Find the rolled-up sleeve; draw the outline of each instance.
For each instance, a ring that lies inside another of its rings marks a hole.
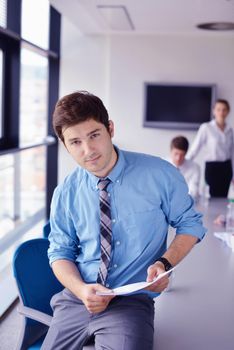
[[[54,192],[52,201],[51,206],[51,210],[50,221],[51,231],[49,237],[50,245],[48,251],[48,255],[50,264],[57,260],[64,259],[76,262],[75,261],[78,254],[79,246],[79,241],[70,215],[68,206],[63,194],[63,187],[59,185]]]
[[[169,185],[168,187],[166,212],[168,222],[172,227],[176,229],[176,234],[186,234],[191,235],[197,237],[200,241],[204,236],[207,230],[203,225],[202,218],[202,214],[198,212],[194,209],[194,202],[192,198],[188,193],[188,187],[183,177],[178,170],[175,168],[169,172]]]

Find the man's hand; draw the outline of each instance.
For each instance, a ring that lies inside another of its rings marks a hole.
[[[84,284],[79,292],[79,296],[78,296],[83,302],[87,309],[90,313],[97,313],[101,312],[105,310],[109,303],[115,296],[102,296],[96,295],[96,291],[103,292],[108,292],[111,290],[99,284]]]
[[[165,272],[164,265],[160,262],[156,262],[156,263],[150,266],[149,267],[147,270],[147,282],[152,282],[152,280],[160,274],[164,272]],[[158,281],[146,288],[146,290],[149,290],[153,292],[159,293],[166,289],[169,283],[169,278],[167,274],[166,276],[162,278]]]
[[[75,263],[71,261],[62,259],[60,260],[56,260],[52,265],[53,271],[60,282],[74,294],[77,298],[81,299],[90,313],[97,313],[105,310],[111,300],[115,296],[100,296],[96,295],[96,291],[105,292],[110,292],[110,290],[99,284],[88,284],[83,281],[81,277],[78,269]]]

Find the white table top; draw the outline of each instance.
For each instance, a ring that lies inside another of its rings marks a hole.
[[[208,230],[206,236],[179,265],[176,270],[172,283],[172,289],[162,294],[155,302],[155,333],[154,350],[234,350],[234,252],[221,241],[212,235],[214,231],[223,231],[223,228],[218,227],[213,224],[214,218],[218,215],[225,212],[227,200],[223,199],[212,199],[208,208],[199,207],[198,210],[204,213],[204,225]]]

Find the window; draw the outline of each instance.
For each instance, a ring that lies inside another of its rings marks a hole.
[[[45,209],[46,174],[46,147],[38,147],[26,150],[20,153],[20,184],[20,204],[19,202],[20,209],[20,216],[21,220],[27,219],[29,217],[33,215],[42,209]]]
[[[5,22],[7,22],[6,17],[7,19],[7,0],[0,0],[0,26],[6,28],[7,23]]]
[[[5,234],[7,232],[13,228],[14,210],[14,159],[13,155],[6,155],[1,157],[0,158],[0,209],[1,207],[0,216],[0,238],[2,238]]]
[[[42,235],[43,222],[48,219],[51,198],[54,189],[57,184],[57,143],[53,138],[47,136],[54,135],[51,120],[52,111],[58,98],[59,73],[60,33],[60,14],[50,5],[48,0],[35,1],[31,0],[0,0],[0,156],[0,260],[0,294],[6,296],[0,304],[0,315],[9,305],[16,295],[11,268],[12,254],[18,244],[27,239]]]
[[[26,223],[25,229],[29,229],[40,220],[48,218],[51,198],[54,189],[57,184],[57,143],[46,136],[53,134],[53,130],[50,119],[53,109],[58,97],[59,54],[60,50],[60,14],[50,5],[48,0],[35,1],[27,0],[10,0],[6,1],[0,0],[0,25],[5,26],[0,32],[0,204],[1,208],[0,221],[1,234],[4,238],[4,245],[6,249],[5,238],[15,228]],[[2,246],[0,236],[0,251]],[[22,36],[19,29],[22,28]]]
[[[42,141],[47,135],[47,120],[48,110],[47,106],[48,94],[48,59],[23,47],[21,48],[21,75],[20,98],[20,145],[22,146]]]
[[[22,37],[28,41],[29,41],[36,45],[45,49],[48,49],[49,39],[49,1],[47,0],[34,1],[30,0],[22,0]]]
[[[2,102],[3,86],[3,52],[4,51],[0,50],[0,139],[3,135],[3,107]]]
[[[29,149],[12,155],[7,155],[0,157],[0,205],[1,209],[0,214],[0,239],[7,235],[9,232],[29,218],[40,212],[45,213],[46,181],[46,147],[44,146]]]

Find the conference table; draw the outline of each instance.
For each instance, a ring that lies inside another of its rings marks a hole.
[[[234,253],[225,243],[214,236],[214,232],[223,232],[225,228],[214,225],[213,221],[220,214],[224,214],[227,203],[227,199],[210,199],[209,206],[197,205],[197,210],[203,213],[203,222],[208,231],[204,239],[194,247],[190,253],[177,267],[175,271],[170,290],[164,293],[159,297],[155,299],[155,321],[154,350],[234,350]],[[171,230],[169,234],[169,242],[174,234]]]

